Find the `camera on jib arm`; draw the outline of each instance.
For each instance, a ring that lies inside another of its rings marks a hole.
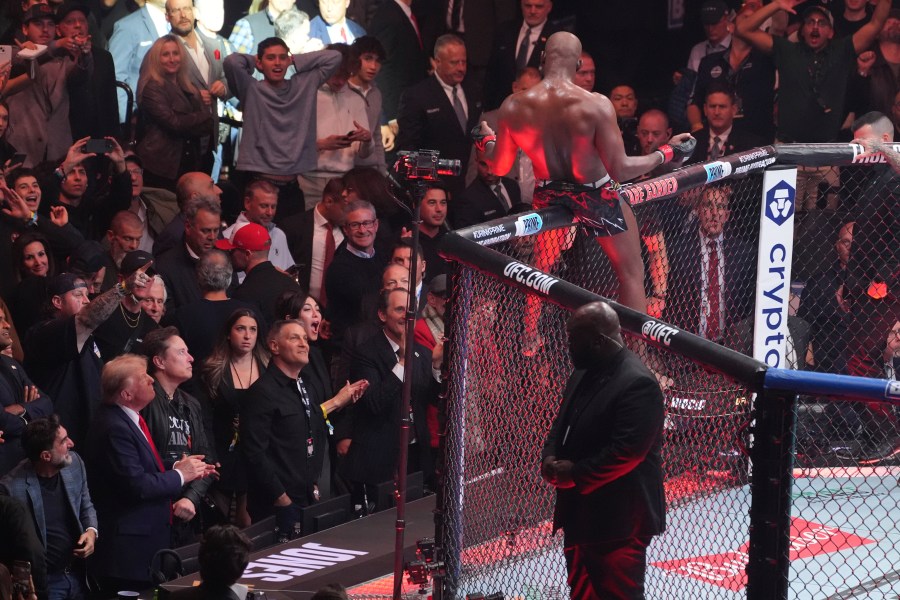
[[[417,151],[400,151],[395,166],[396,172],[402,177],[408,180],[438,181],[441,176],[459,176],[461,172],[461,161],[457,159],[439,159],[440,152],[435,150],[421,149]]]

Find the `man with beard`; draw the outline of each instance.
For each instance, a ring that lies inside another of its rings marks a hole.
[[[144,335],[158,326],[143,309],[141,303],[149,292],[149,285],[155,271],[152,267],[153,257],[145,252],[138,250],[126,254],[120,266],[119,281],[114,288],[118,288],[120,310],[114,312],[93,332],[102,360],[106,362],[119,355],[131,352],[142,342]],[[128,282],[131,275],[138,272],[133,280],[135,285],[131,287]]]
[[[194,23],[195,11],[192,0],[167,0],[165,7],[167,20],[171,26],[171,33],[177,36],[183,45],[183,54],[187,59],[187,70],[190,82],[199,90],[203,103],[213,115],[215,136],[206,136],[202,138],[200,152],[204,159],[203,170],[208,170],[212,165],[212,156],[218,141],[218,100],[224,100],[229,96],[223,68],[224,53],[214,40],[196,31]]]
[[[54,398],[54,410],[68,425],[69,435],[77,445],[85,441],[90,421],[99,401],[102,363],[99,350],[92,336],[93,331],[117,310],[126,289],[134,289],[142,279],[143,269],[138,269],[126,280],[124,286],[116,286],[88,302],[88,287],[83,277],[70,273],[63,273],[52,278],[47,285],[52,317],[30,329],[24,340],[26,364],[36,383]]]
[[[818,143],[835,141],[845,118],[848,80],[857,67],[856,56],[869,48],[884,24],[891,8],[891,0],[879,0],[870,20],[849,37],[834,39],[834,20],[830,12],[822,6],[811,4],[801,12],[800,42],[793,42],[760,30],[761,25],[781,9],[793,14],[800,0],[777,0],[761,8],[744,19],[738,20],[736,33],[759,51],[772,56],[779,75],[779,88],[776,108],[778,116],[776,140],[782,143]],[[837,187],[837,178],[832,167],[802,167],[798,168],[795,203],[797,212],[816,209],[818,203],[819,189],[823,183]],[[837,208],[837,195],[831,194],[826,202],[828,209]]]
[[[0,486],[9,495],[23,502],[27,507],[45,548],[49,598],[79,598],[85,595],[84,559],[92,554],[98,533],[98,521],[88,488],[84,463],[78,454],[71,451],[74,444],[56,415],[31,421],[21,438],[27,457],[0,481]]]

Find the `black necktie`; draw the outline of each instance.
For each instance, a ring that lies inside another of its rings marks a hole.
[[[504,193],[503,187],[501,182],[497,182],[493,187],[493,190],[498,199],[504,207],[505,210],[509,210],[511,207],[509,201]]]
[[[522,71],[527,64],[528,58],[528,51],[531,40],[532,29],[529,26],[519,46],[516,57],[516,61],[517,71]]]

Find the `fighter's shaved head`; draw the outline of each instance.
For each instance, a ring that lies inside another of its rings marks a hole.
[[[552,34],[546,43],[543,62],[545,77],[548,73],[562,71],[569,72],[573,74],[577,69],[582,51],[581,41],[574,35],[565,31]]]

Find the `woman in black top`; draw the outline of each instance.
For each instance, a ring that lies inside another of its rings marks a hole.
[[[247,511],[247,473],[242,454],[239,450],[240,439],[238,435],[240,406],[247,393],[247,389],[257,380],[268,364],[269,356],[263,341],[258,339],[259,329],[258,319],[253,310],[239,308],[230,315],[211,355],[204,361],[201,371],[202,386],[205,397],[203,404],[204,418],[207,435],[213,442],[220,465],[220,478],[211,490],[210,495],[230,521],[242,528],[250,526],[250,517]]]

